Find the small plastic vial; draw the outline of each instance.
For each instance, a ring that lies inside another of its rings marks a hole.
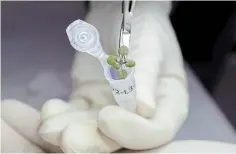
[[[101,63],[104,69],[104,75],[108,82],[109,82],[112,92],[113,95],[118,105],[123,108],[132,112],[136,112],[136,89],[135,84],[134,73],[135,69],[126,67],[125,70],[126,70],[128,75],[125,79],[118,79],[116,75],[117,71],[116,73],[107,62],[108,55],[103,51],[100,41],[99,36],[99,34],[96,28],[90,24],[87,23],[81,20],[76,20],[68,26],[66,30],[70,43],[72,46],[74,48],[78,51],[82,52],[86,52],[91,55],[97,58]]]

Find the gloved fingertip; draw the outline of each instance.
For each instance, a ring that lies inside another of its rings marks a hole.
[[[59,146],[60,142],[60,136],[61,132],[55,131],[50,132],[48,131],[48,127],[44,125],[44,126],[39,127],[38,132],[41,138],[46,141],[52,144],[52,145]]]
[[[46,102],[45,103],[42,107],[41,111],[40,116],[41,121],[43,121],[53,116],[69,111],[73,111],[76,109],[74,108],[67,103],[62,100],[58,99],[51,99]]]
[[[137,107],[136,112],[141,116],[146,118],[150,118],[154,116],[156,108],[156,92],[157,80],[158,80],[152,72],[147,72],[147,70],[141,69],[137,71],[136,78],[136,93]],[[143,72],[144,74],[141,73]],[[145,72],[146,70],[146,74]]]
[[[91,123],[74,123],[69,125],[63,132],[61,136],[61,142],[60,146],[65,153],[77,153],[84,152],[82,153],[91,152],[95,152],[93,148],[90,148],[93,146],[91,141],[94,141],[95,139],[94,132],[96,131],[97,127],[96,121],[95,121]],[[90,146],[91,144],[91,147]]]
[[[68,103],[80,110],[88,110],[90,106],[89,106],[88,102],[84,99],[82,98],[77,99],[70,100],[70,102]]]
[[[155,115],[156,107],[156,103],[144,103],[143,101],[139,101],[137,102],[137,106],[136,110],[137,114],[141,116],[146,118],[150,118],[154,116]]]
[[[80,119],[81,114],[80,114],[77,112],[67,112],[69,113],[60,114],[56,116],[52,117],[41,122],[40,126],[38,128],[38,132],[41,137],[41,138],[50,143],[54,145],[59,146],[60,144],[60,140],[61,134],[68,125],[74,121],[76,121]]]
[[[112,152],[116,150],[120,147],[119,145],[102,134],[98,131],[97,125],[97,121],[95,120],[90,120],[90,121],[75,123],[69,125],[64,131],[61,136],[61,144],[60,146],[62,150],[66,153],[90,153],[99,152],[103,153],[108,152]]]

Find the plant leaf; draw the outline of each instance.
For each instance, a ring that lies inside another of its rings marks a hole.
[[[109,56],[107,59],[107,63],[110,65],[112,65],[116,64],[117,57],[115,56]]]
[[[123,46],[120,47],[118,51],[120,54],[120,55],[124,56],[128,54],[128,48],[127,47],[123,45]]]
[[[131,60],[127,60],[127,63],[124,65],[127,67],[134,67],[136,65],[135,61]]]
[[[125,70],[120,70],[122,71],[118,72],[118,75],[119,79],[125,79],[127,76],[127,71]]]
[[[116,63],[112,65],[112,68],[115,70],[117,70],[121,68],[120,64]]]

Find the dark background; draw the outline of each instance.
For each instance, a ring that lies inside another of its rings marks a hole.
[[[236,76],[236,67],[230,69],[232,75],[226,79],[221,78],[227,74],[226,64],[228,61],[227,56],[236,53],[236,9],[236,2],[232,1],[205,2],[201,1],[196,2],[181,2],[173,2],[174,6],[170,18],[174,28],[185,59],[190,65],[209,93],[212,94],[215,99],[217,104],[225,114],[236,130],[236,115],[235,111],[236,107],[236,96],[235,98],[236,90],[230,86],[235,86],[236,78],[231,76]],[[224,87],[217,91],[219,84]]]
[[[224,67],[224,58],[227,53],[233,51],[235,31],[236,25],[235,23],[236,19],[236,14],[235,10],[236,6],[236,2],[218,1],[213,2],[193,1],[183,2],[174,2],[174,8],[170,16],[171,20],[181,47],[183,55],[186,61],[190,64],[197,74],[203,83],[211,94],[214,90],[219,78]]]

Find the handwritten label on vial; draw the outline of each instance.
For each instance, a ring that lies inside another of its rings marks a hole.
[[[116,88],[112,88],[112,91],[116,93],[114,94],[121,95],[126,95],[133,91],[135,87],[135,85],[131,85],[133,86],[129,86],[128,88],[123,90],[124,89],[121,90]]]

